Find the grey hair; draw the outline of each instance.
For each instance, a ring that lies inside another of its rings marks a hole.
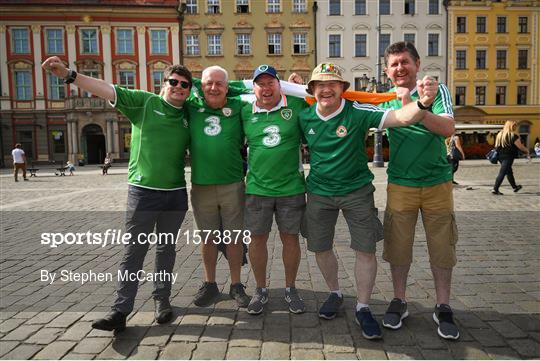
[[[222,67],[217,65],[213,65],[208,67],[203,70],[201,76],[201,81],[203,77],[204,79],[205,74],[206,74],[214,70],[221,71],[225,76],[225,81],[228,82],[228,78],[229,79],[227,70]]]

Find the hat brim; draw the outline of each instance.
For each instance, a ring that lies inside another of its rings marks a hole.
[[[307,89],[306,90],[308,94],[313,95],[312,86],[313,88],[314,82],[318,81],[322,82],[323,81],[338,81],[344,84],[344,88],[343,91],[345,92],[350,86],[350,82],[342,80],[331,79],[323,80],[315,79],[317,80],[310,80],[307,85]]]

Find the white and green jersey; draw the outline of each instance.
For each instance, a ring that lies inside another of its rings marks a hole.
[[[390,147],[390,157],[387,171],[388,177],[388,182],[406,186],[419,187],[437,185],[452,180],[452,168],[447,159],[447,154],[444,137],[431,132],[421,122],[405,127],[387,129],[387,133]],[[452,100],[448,88],[443,84],[439,84],[439,88],[433,103],[429,110],[434,114],[453,118]],[[400,100],[393,100],[380,105],[380,107],[388,109],[399,109],[403,106]],[[419,97],[415,87],[411,93],[411,97],[415,102]]]
[[[244,142],[244,138],[240,116],[242,107],[246,104],[239,99],[228,98],[225,106],[220,109],[213,109],[207,106],[202,98],[192,95],[187,99],[186,106],[188,111],[191,140],[190,148],[193,184],[204,185],[229,184],[242,181],[244,177],[243,168],[243,161],[240,152]]]
[[[307,188],[309,192],[324,196],[340,196],[345,195],[370,183],[373,179],[373,175],[367,165],[368,159],[365,147],[365,140],[370,128],[382,128],[388,111],[382,109],[372,105],[348,101],[343,99],[340,108],[332,114],[326,117],[319,114],[316,103],[300,114],[300,127],[309,148],[311,168],[307,180]]]
[[[246,181],[246,194],[274,197],[295,195],[305,192],[305,184],[300,150],[301,134],[298,122],[299,113],[308,105],[301,99],[283,96],[281,102],[272,110],[268,111],[258,108],[255,103],[247,105],[242,109],[242,117],[246,139],[249,148],[248,157],[248,171]]]
[[[141,187],[160,190],[174,190],[186,187],[184,170],[186,150],[189,144],[189,132],[187,120],[184,115],[184,109],[176,107],[168,103],[161,97],[155,94],[140,90],[131,90],[115,85],[115,102],[110,103],[129,119],[132,125],[130,156],[128,174],[128,184]]]

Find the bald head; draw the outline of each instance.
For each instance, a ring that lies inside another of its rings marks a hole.
[[[219,66],[211,66],[203,70],[201,82],[206,104],[213,109],[218,109],[224,107],[226,103],[226,96],[228,89],[228,74],[226,70]]]

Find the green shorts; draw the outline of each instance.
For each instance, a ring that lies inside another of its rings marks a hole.
[[[340,209],[348,225],[351,237],[351,249],[367,253],[376,253],[376,242],[383,240],[383,229],[382,224],[378,217],[378,211],[374,204],[374,195],[375,187],[370,183],[344,196],[323,196],[308,192],[307,199],[305,228],[302,233],[307,239],[308,250],[315,252],[327,251],[332,249],[336,223]]]

